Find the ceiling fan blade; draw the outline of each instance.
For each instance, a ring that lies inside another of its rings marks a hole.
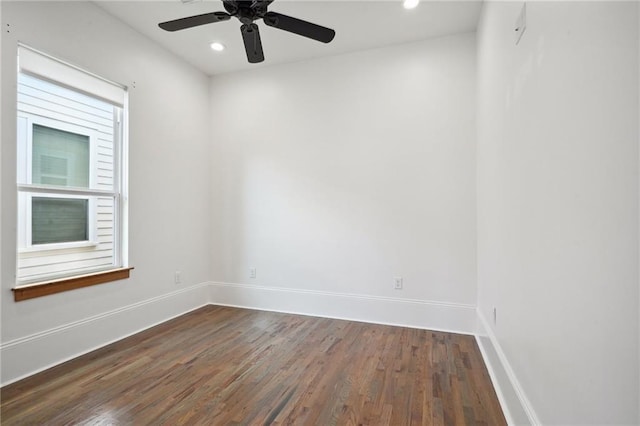
[[[331,42],[335,36],[335,31],[331,29],[324,27],[305,21],[285,15],[274,12],[268,12],[264,15],[263,19],[266,25],[290,32],[319,41],[325,43]]]
[[[258,63],[264,61],[263,50],[259,30],[257,25],[253,23],[249,24],[244,24],[241,26],[241,30],[246,52],[248,61],[251,63]]]
[[[181,30],[202,25],[223,21],[229,20],[232,16],[225,12],[214,12],[174,20],[165,22],[159,24],[159,27],[164,30],[173,32],[174,31]]]

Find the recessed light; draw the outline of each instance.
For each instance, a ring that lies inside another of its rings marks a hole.
[[[225,47],[222,43],[216,42],[214,42],[210,44],[211,49],[215,51],[222,51],[226,48]]]
[[[403,5],[405,9],[413,9],[418,6],[420,0],[404,0]]]

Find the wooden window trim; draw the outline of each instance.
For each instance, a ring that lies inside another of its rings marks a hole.
[[[64,278],[42,282],[35,283],[13,288],[14,298],[16,302],[76,289],[128,278],[133,267],[125,267],[83,275]]]

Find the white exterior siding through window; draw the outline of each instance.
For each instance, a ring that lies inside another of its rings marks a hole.
[[[18,241],[17,274],[18,285],[60,277],[80,275],[121,266],[123,261],[119,245],[121,204],[120,189],[122,184],[118,172],[119,146],[123,121],[123,108],[98,98],[21,71],[18,76],[18,210]],[[86,233],[79,229],[86,218]],[[38,142],[39,138],[47,142]]]

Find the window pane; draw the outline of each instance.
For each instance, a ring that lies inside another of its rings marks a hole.
[[[37,184],[88,188],[90,181],[90,151],[89,136],[77,134],[34,124],[33,129],[32,168],[32,183]]]
[[[32,245],[41,244],[58,243],[80,241],[85,241],[89,239],[88,228],[88,199],[55,198],[43,197],[32,197]]]

